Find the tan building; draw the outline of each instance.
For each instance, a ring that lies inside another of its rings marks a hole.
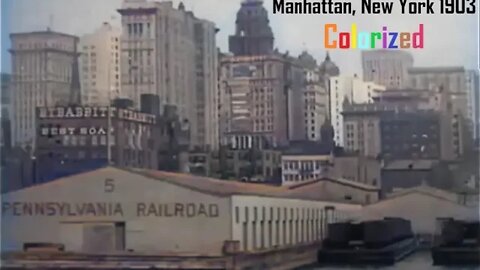
[[[278,183],[280,178],[281,152],[275,150],[261,149],[227,149],[223,147],[218,151],[213,152],[195,151],[190,151],[187,155],[187,161],[182,171],[188,173],[203,176],[213,177],[232,180],[240,180],[246,182]]]
[[[344,134],[345,150],[351,152],[357,152],[362,155],[367,157],[374,158],[378,157],[382,153],[381,142],[380,118],[378,112],[373,104],[365,105],[354,105],[345,107],[343,112],[344,126]]]
[[[414,60],[412,56],[409,52],[398,50],[387,50],[375,50],[363,51],[362,56],[363,80],[373,82],[384,86],[388,89],[401,89],[407,87],[409,83],[409,77],[408,69],[413,66]]]
[[[344,121],[343,114],[345,107],[351,104],[362,103],[372,103],[375,97],[384,91],[385,87],[369,81],[365,81],[355,75],[354,77],[344,76],[337,76],[329,78],[330,98],[330,111],[331,120],[335,133],[334,139],[337,145],[347,147],[345,139],[346,133],[344,129]]]
[[[315,155],[314,153],[308,154],[300,154],[296,155],[292,153],[293,154],[284,153],[282,156],[282,185],[292,185],[313,180],[320,179],[328,175],[328,165],[331,159],[331,156],[327,154],[323,155],[319,153]]]
[[[290,194],[300,195],[308,199],[321,198],[325,198],[328,200],[365,205],[375,203],[379,201],[379,188],[375,186],[339,178],[324,177],[324,178],[314,180],[303,183],[293,185],[288,187]]]
[[[479,220],[478,205],[469,206],[459,203],[457,194],[425,186],[422,186],[413,188],[401,190],[392,194],[384,200],[378,202],[364,207],[362,217],[364,219],[377,219],[387,217],[397,217],[406,219],[412,221],[412,228],[415,234],[423,235],[427,237],[431,237],[439,231],[436,223],[436,219],[449,217],[462,220]]]
[[[415,89],[430,89],[432,90],[441,89],[447,92],[452,103],[452,110],[455,114],[460,113],[464,118],[469,118],[468,103],[467,75],[467,71],[462,67],[415,67],[409,69],[408,72],[410,80],[410,85]]]
[[[79,45],[80,59],[79,63],[80,67],[80,78],[82,89],[82,104],[92,106],[109,105],[111,101],[120,96],[121,90],[120,46],[121,38],[121,30],[114,27],[105,21],[95,32],[82,36]]]
[[[33,145],[35,141],[35,107],[40,106],[52,106],[74,102],[79,102],[79,93],[72,93],[71,88],[72,79],[78,71],[77,37],[48,30],[44,31],[23,33],[14,33],[10,35],[11,41],[12,67],[12,83],[11,87],[12,99],[12,112],[11,116],[12,124],[12,144],[20,146]]]
[[[118,11],[122,16],[123,33],[121,46],[122,54],[122,96],[132,99],[135,104],[139,104],[141,94],[150,93],[160,96],[162,106],[166,104],[177,106],[180,118],[189,120],[192,146],[209,146],[213,148],[217,148],[217,112],[216,94],[217,90],[217,53],[215,39],[216,28],[214,24],[208,21],[196,18],[191,11],[187,11],[182,2],[176,9],[171,1],[151,2],[144,0],[125,0],[122,6]]]
[[[301,188],[294,190],[264,185],[225,181],[179,174],[141,170],[126,170],[108,167],[94,171],[61,179],[48,183],[6,194],[2,198],[2,228],[4,235],[2,249],[6,251],[19,251],[31,243],[46,243],[63,245],[67,252],[99,255],[104,254],[148,254],[195,257],[202,256],[226,256],[224,248],[230,246],[231,252],[254,253],[316,243],[325,237],[327,223],[357,218],[356,214],[360,212],[361,206],[344,199],[343,184],[335,184],[336,188],[326,183],[326,192],[341,197],[343,202],[324,202],[318,194],[310,193],[306,196]]]
[[[330,162],[331,167],[329,171],[329,177],[336,179],[343,179],[358,183],[362,183],[368,185],[379,187],[381,184],[381,176],[382,162],[375,158],[367,157],[360,155],[345,155],[336,157]]]
[[[220,120],[222,128],[220,136],[224,142],[230,140],[231,135],[235,135],[241,133],[252,135],[259,135],[266,138],[273,145],[282,145],[287,143],[289,134],[289,128],[288,124],[290,115],[287,109],[288,96],[285,91],[286,83],[284,71],[287,69],[287,63],[283,57],[278,55],[271,55],[269,56],[243,56],[239,57],[229,56],[224,57],[221,63],[222,69],[220,81],[221,91],[220,102],[221,106],[220,115]]]

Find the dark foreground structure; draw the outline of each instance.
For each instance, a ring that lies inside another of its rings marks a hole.
[[[413,237],[410,221],[398,218],[386,218],[383,220],[378,220],[359,223],[335,223],[329,225],[327,238],[323,241],[323,247],[318,254],[318,262],[321,264],[370,265],[391,265],[407,256],[416,250],[418,244],[417,240]]]
[[[462,221],[451,219],[444,219],[442,220],[438,220],[440,235],[437,237],[435,245],[432,249],[432,257],[434,265],[480,265],[480,221],[475,221],[471,222],[467,221]]]

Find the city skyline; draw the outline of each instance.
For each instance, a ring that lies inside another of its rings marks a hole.
[[[478,67],[478,37],[472,42],[473,37],[472,33],[478,33],[477,16],[448,16],[434,15],[422,16],[406,15],[410,19],[405,23],[405,16],[399,16],[399,9],[395,15],[359,15],[355,16],[311,15],[285,15],[273,14],[271,0],[266,0],[264,5],[268,11],[275,38],[275,47],[283,52],[289,51],[291,55],[299,55],[302,51],[306,50],[318,60],[323,59],[327,50],[323,48],[323,39],[322,26],[326,23],[338,23],[342,29],[347,28],[352,22],[363,21],[357,25],[363,28],[378,28],[387,21],[389,27],[410,30],[420,23],[425,23],[425,50],[406,50],[412,53],[415,59],[415,66],[463,66],[470,70]],[[2,5],[2,72],[11,72],[9,51],[10,47],[9,34],[13,32],[23,32],[44,30],[48,27],[55,31],[62,32],[79,36],[91,33],[105,21],[109,21],[115,26],[120,26],[120,15],[116,12],[121,6],[122,0],[87,1],[73,0],[57,0],[34,1],[30,0],[3,0]],[[217,36],[217,43],[223,52],[228,52],[228,36],[234,33],[235,25],[234,19],[241,1],[202,0],[202,5],[199,1],[185,0],[186,9],[193,11],[196,16],[214,22],[220,30]],[[339,50],[329,50],[333,60],[338,64],[344,74],[361,74],[361,59],[359,51]],[[181,1],[175,0],[174,5],[178,5]],[[442,35],[438,34],[438,29],[442,29]],[[312,23],[318,26],[312,28]],[[217,8],[211,10],[212,5]],[[222,13],[215,12],[222,9]],[[33,11],[35,16],[29,15]],[[445,36],[452,37],[447,40]],[[441,58],[435,57],[442,54]],[[95,5],[95,9],[90,8]],[[448,54],[443,53],[447,50]]]

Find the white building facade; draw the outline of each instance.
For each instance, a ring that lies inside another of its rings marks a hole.
[[[113,168],[106,168],[95,171],[65,178],[49,183],[9,193],[3,197],[2,220],[2,229],[5,235],[2,246],[5,251],[23,250],[23,245],[30,243],[54,243],[64,245],[66,252],[97,254],[128,251],[134,254],[190,254],[194,256],[221,256],[227,243],[237,242],[239,252],[253,252],[318,242],[326,236],[326,228],[329,223],[354,218],[361,209],[361,205],[308,200],[285,194],[283,188],[260,185],[263,192],[255,192],[249,186],[255,184],[242,184],[202,178],[186,179],[184,175],[157,172],[152,174],[141,171],[129,171]],[[237,195],[238,190],[245,194]]]
[[[34,145],[36,134],[36,126],[35,121],[36,107],[41,106],[52,106],[60,104],[66,104],[72,101],[71,84],[73,67],[77,60],[77,52],[78,38],[70,35],[55,32],[49,30],[41,32],[15,33],[11,34],[12,73],[11,96],[12,144],[18,146]]]
[[[121,30],[116,28],[105,21],[94,33],[85,35],[80,38],[79,48],[80,54],[80,77],[82,92],[82,104],[95,106],[108,105],[111,103],[110,101],[120,96],[121,90],[121,69],[120,52]]]
[[[332,157],[328,155],[282,155],[282,185],[291,185],[322,178],[327,176],[329,163]]]
[[[330,78],[330,114],[332,118],[331,121],[335,132],[335,136],[334,138],[337,145],[344,146],[344,129],[343,116],[342,114],[344,105],[348,103],[350,104],[359,103],[372,103],[377,94],[382,91],[385,91],[386,87],[370,82],[366,82],[357,77],[338,76]]]
[[[471,124],[473,138],[478,141],[480,138],[480,82],[479,75],[478,71],[474,70],[467,71],[466,85],[468,93],[468,104],[469,120]]]

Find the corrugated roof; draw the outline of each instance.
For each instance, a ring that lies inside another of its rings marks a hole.
[[[321,178],[323,179],[314,180],[299,184],[290,186],[289,187],[290,190],[302,190],[308,188],[310,188],[322,182],[327,182],[336,183],[345,186],[349,186],[349,187],[361,189],[367,191],[377,191],[380,189],[377,187],[372,185],[368,185],[363,183],[356,182],[345,179],[337,178],[338,179],[328,178]]]
[[[164,181],[198,191],[219,196],[246,195],[274,197],[320,201],[334,201],[346,203],[342,195],[330,193],[324,189],[322,183],[328,182],[372,192],[379,191],[377,187],[342,179],[334,179],[326,178],[307,182],[291,186],[274,186],[263,184],[255,184],[236,181],[229,181],[178,173],[174,173],[157,171],[141,170],[136,169],[132,172],[141,174],[145,176]]]
[[[280,196],[286,192],[287,188],[283,187],[266,185],[264,184],[255,184],[236,181],[230,181],[198,176],[187,174],[138,169],[129,169],[128,171],[146,176],[155,179],[164,181],[201,192],[222,196],[241,195],[252,195],[275,196]]]
[[[275,186],[264,184],[256,184],[237,181],[230,181],[198,176],[187,174],[141,169],[109,167],[105,167],[96,170],[62,178],[35,186],[29,187],[25,189],[32,189],[38,186],[48,186],[54,189],[57,185],[61,185],[63,180],[73,177],[81,176],[87,178],[99,171],[106,170],[119,170],[143,176],[152,179],[162,181],[196,191],[217,196],[226,197],[236,195],[245,195],[294,199],[318,201],[328,201],[349,204],[353,202],[344,201],[343,194],[332,194],[322,183],[329,182],[369,191],[377,191],[378,188],[360,183],[353,182],[348,180],[330,179],[324,179],[307,182],[292,186]]]

